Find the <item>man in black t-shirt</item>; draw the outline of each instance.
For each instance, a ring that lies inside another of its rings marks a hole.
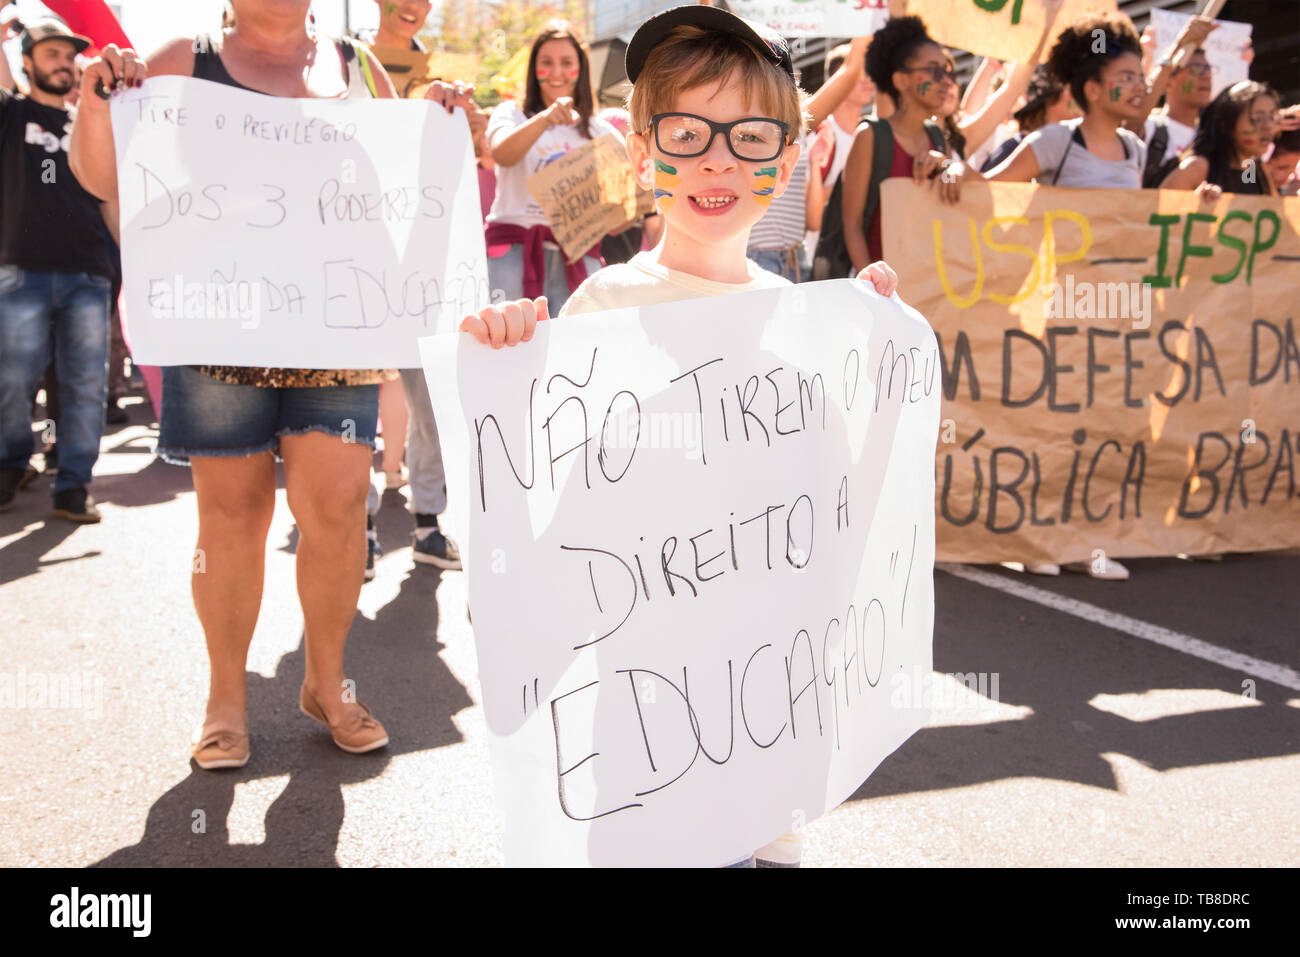
[[[54,19],[29,24],[22,40],[23,63],[30,87],[29,96],[0,89],[0,511],[10,508],[18,489],[27,482],[33,444],[30,414],[32,396],[49,360],[53,340],[60,412],[58,431],[59,467],[53,483],[54,514],[80,523],[98,522],[100,517],[87,491],[103,431],[107,384],[109,298],[111,269],[99,201],[82,188],[68,166],[71,120],[63,101],[76,79],[75,56],[90,45]]]

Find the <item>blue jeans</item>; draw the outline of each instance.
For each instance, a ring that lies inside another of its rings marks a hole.
[[[27,271],[12,265],[0,265],[0,469],[26,469],[33,450],[31,405],[38,383],[48,364],[53,340],[60,412],[56,437],[59,467],[53,485],[54,493],[90,484],[104,426],[109,345],[110,280],[106,277],[77,273]]]
[[[512,244],[502,256],[488,259],[488,268],[493,302],[515,300],[524,298],[523,284],[524,278],[523,244]],[[548,311],[551,317],[556,316],[573,291],[568,286],[563,255],[558,249],[545,249],[545,276],[543,293],[547,298]],[[601,268],[600,261],[591,257],[584,257],[583,261],[590,276]],[[502,296],[498,298],[497,290],[501,290]]]
[[[794,250],[798,269],[798,274],[792,269],[786,252],[781,250],[767,250],[749,249],[746,255],[763,269],[784,277],[792,283],[810,281],[811,276],[805,247],[800,243]]]

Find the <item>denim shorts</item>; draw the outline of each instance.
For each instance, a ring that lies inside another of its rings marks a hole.
[[[187,366],[163,367],[163,393],[158,454],[170,464],[187,465],[191,457],[240,457],[270,451],[279,459],[280,436],[321,432],[375,448],[378,410],[378,385],[277,388],[227,383]]]

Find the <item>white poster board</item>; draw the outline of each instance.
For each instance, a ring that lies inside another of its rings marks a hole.
[[[420,340],[448,472],[454,536],[462,543],[508,865],[722,865],[737,860],[841,803],[928,718],[922,701],[907,693],[932,664],[935,448],[942,383],[936,339],[921,315],[852,279],[550,320],[529,343],[496,351],[464,335]]]
[[[765,24],[783,36],[838,37],[852,37],[868,35],[881,28],[889,17],[889,0],[731,0],[730,7],[733,12],[748,19]]]
[[[1209,33],[1204,43],[1207,60],[1215,70],[1212,79],[1212,95],[1216,95],[1226,87],[1248,78],[1249,64],[1241,55],[1251,41],[1253,25],[1242,22],[1215,20],[1216,28]],[[1151,22],[1155,35],[1155,49],[1159,58],[1172,48],[1185,24],[1192,19],[1191,15],[1153,8]]]
[[[429,101],[292,99],[271,97],[193,78],[163,76],[114,98],[112,113],[118,168],[124,285],[134,355],[141,364],[170,365],[192,363],[335,369],[415,368],[420,336],[454,329],[462,316],[489,303],[483,228],[469,130],[463,113],[451,114]]]

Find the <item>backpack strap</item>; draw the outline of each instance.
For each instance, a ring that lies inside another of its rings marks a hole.
[[[928,119],[924,121],[924,127],[933,149],[938,152],[948,154],[947,145],[943,131],[939,124],[932,120]]]
[[[1153,131],[1147,147],[1146,161],[1143,173],[1143,186],[1149,188],[1156,188],[1163,177],[1160,175],[1164,166],[1164,155],[1167,149],[1169,137],[1169,130],[1166,118],[1163,114],[1157,114],[1153,119]]]
[[[864,228],[868,229],[879,203],[880,184],[888,177],[893,158],[894,142],[892,128],[887,120],[877,119],[868,119],[863,122],[873,131],[873,147],[872,166],[863,218]]]

